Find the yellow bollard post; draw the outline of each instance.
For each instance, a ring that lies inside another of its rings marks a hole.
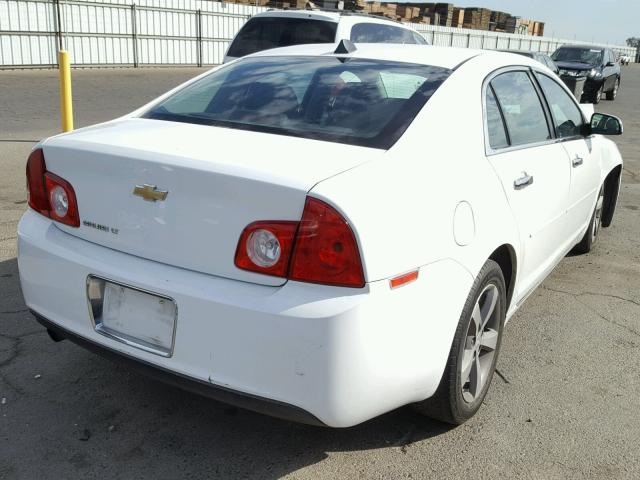
[[[60,87],[60,95],[61,115],[62,131],[65,132],[72,131],[74,127],[73,122],[72,90],[71,83],[70,61],[68,52],[64,50],[59,50],[59,65]]]

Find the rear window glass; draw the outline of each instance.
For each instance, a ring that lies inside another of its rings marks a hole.
[[[357,23],[352,28],[350,36],[351,41],[358,43],[379,43],[412,44],[417,43],[412,31],[403,28],[376,23]]]
[[[233,57],[241,57],[256,52],[274,48],[301,44],[334,43],[338,23],[328,21],[308,19],[259,17],[251,19],[243,26],[228,50],[227,55]]]
[[[172,95],[144,114],[145,118],[194,123],[257,131],[387,149],[398,139],[434,92],[450,74],[450,70],[438,67],[386,61],[329,57],[259,57],[245,59],[217,70]]]

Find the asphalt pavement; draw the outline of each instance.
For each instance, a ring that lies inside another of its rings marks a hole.
[[[230,407],[140,376],[67,342],[53,343],[25,308],[20,290],[16,258],[16,224],[26,207],[24,165],[33,142],[60,130],[56,71],[0,71],[0,479],[120,478],[124,479],[229,478],[275,479],[400,478],[640,479],[640,139],[640,66],[623,67],[622,89],[616,102],[602,101],[597,110],[621,116],[626,134],[616,139],[625,161],[620,200],[612,227],[604,230],[594,250],[588,255],[567,257],[518,312],[506,329],[496,375],[484,406],[475,417],[456,429],[423,418],[405,407],[351,429],[335,430],[299,425]],[[130,111],[203,70],[191,69],[108,69],[73,71],[76,126],[107,120]]]

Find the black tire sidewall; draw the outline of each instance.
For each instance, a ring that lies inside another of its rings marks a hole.
[[[480,407],[490,386],[499,354],[506,315],[506,288],[502,271],[497,263],[489,259],[483,267],[473,286],[462,313],[452,348],[451,354],[455,356],[455,361],[451,363],[451,367],[455,369],[455,373],[449,372],[451,376],[455,375],[455,381],[451,381],[449,393],[452,411],[452,415],[457,422],[461,423],[474,415]],[[462,396],[462,384],[459,363],[461,362],[465,344],[466,336],[471,319],[471,314],[480,295],[488,284],[494,284],[498,289],[500,295],[497,307],[497,314],[500,315],[499,322],[499,332],[496,350],[487,380],[480,395],[471,403],[467,403]]]
[[[602,98],[602,96],[604,93],[604,85],[602,85],[594,94],[593,99],[593,103],[595,104],[599,104]]]

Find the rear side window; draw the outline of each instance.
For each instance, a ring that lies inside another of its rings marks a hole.
[[[522,71],[502,73],[494,78],[491,83],[505,120],[512,146],[517,146],[548,141],[551,137],[541,101],[528,74]]]
[[[350,40],[356,43],[384,43],[407,44],[413,44],[417,43],[412,31],[402,28],[388,25],[373,23],[358,23],[353,26],[351,31]]]
[[[144,114],[144,118],[209,125],[329,141],[385,149],[390,148],[404,132],[434,92],[451,73],[447,68],[388,61],[326,57],[272,57],[247,58],[217,70],[176,92]]]
[[[579,136],[583,122],[583,118],[579,108],[564,89],[553,80],[545,75],[538,74],[537,77],[544,93],[551,111],[557,136],[561,138],[565,138]]]
[[[414,39],[414,43],[416,44],[423,45],[428,45],[428,43],[425,38],[420,35],[420,34],[413,32],[412,31],[412,35]]]
[[[338,23],[328,21],[307,19],[268,17],[257,17],[249,20],[242,28],[228,50],[227,55],[233,57],[240,57],[268,49],[303,44],[326,43],[334,43]]]
[[[508,147],[509,144],[503,119],[499,107],[492,89],[488,87],[486,97],[486,113],[489,142],[492,149],[499,149]]]

